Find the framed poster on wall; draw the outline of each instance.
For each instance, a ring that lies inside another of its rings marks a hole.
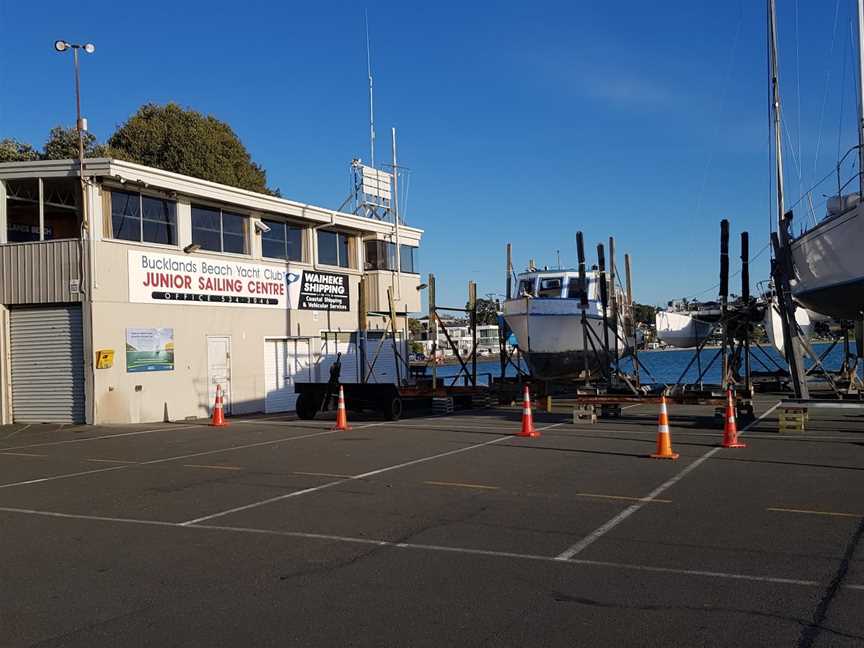
[[[174,369],[174,343],[173,328],[126,328],[126,371],[132,372],[170,371]]]

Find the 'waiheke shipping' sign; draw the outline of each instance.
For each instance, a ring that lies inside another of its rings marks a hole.
[[[308,310],[350,311],[349,286],[349,276],[347,275],[304,270],[301,281],[299,299],[299,309]]]

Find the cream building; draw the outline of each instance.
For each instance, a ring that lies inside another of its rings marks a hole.
[[[218,383],[225,392],[225,407],[231,414],[293,410],[295,381],[326,381],[337,351],[342,353],[342,381],[358,380],[363,349],[372,354],[383,342],[388,287],[393,293],[400,337],[406,329],[406,313],[420,311],[420,283],[416,261],[422,230],[264,195],[119,160],[86,159],[84,200],[76,161],[43,161],[0,164],[0,422],[43,422],[134,423],[208,416]],[[370,374],[366,359],[367,380],[393,382],[397,355],[381,352]],[[368,332],[361,332],[360,283],[365,295]],[[395,268],[397,238],[401,268]]]

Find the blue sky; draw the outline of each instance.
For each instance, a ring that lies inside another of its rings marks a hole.
[[[636,299],[652,304],[699,293],[706,299],[716,295],[719,219],[732,220],[733,256],[738,257],[738,231],[749,229],[754,254],[768,241],[769,206],[765,8],[760,0],[683,1],[625,2],[369,3],[379,156],[389,158],[389,127],[398,128],[400,162],[411,169],[407,219],[426,231],[420,258],[422,271],[437,274],[441,303],[463,304],[468,279],[476,280],[480,294],[503,293],[505,242],[513,242],[518,269],[532,257],[540,264],[575,264],[575,231],[584,230],[591,260],[597,243],[615,235],[620,265],[624,251],[633,255]],[[369,158],[363,4],[354,2],[146,2],[0,2],[0,134],[41,144],[52,125],[74,123],[71,60],[51,49],[55,38],[95,42],[98,51],[83,61],[83,111],[101,141],[145,102],[177,102],[228,121],[285,197],[336,208],[347,195],[347,165],[353,157]],[[779,0],[781,75],[787,131],[787,191],[791,201],[836,163],[839,139],[842,151],[855,142],[855,83],[850,41],[853,0]],[[768,275],[766,252],[751,271],[754,282]],[[814,194],[814,209],[819,216],[830,182]]]

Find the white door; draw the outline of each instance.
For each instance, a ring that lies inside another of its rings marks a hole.
[[[221,386],[223,394],[223,410],[226,415],[231,413],[231,377],[230,354],[231,338],[227,336],[207,336],[208,373],[208,407],[211,411],[215,400],[217,385]]]
[[[265,339],[265,413],[294,411],[297,397],[293,387],[296,382],[311,382],[311,352],[309,339]]]

